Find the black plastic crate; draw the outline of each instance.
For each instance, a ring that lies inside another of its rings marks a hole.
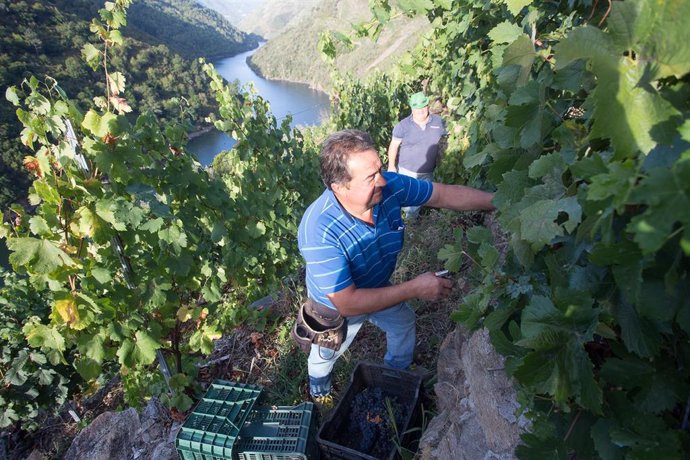
[[[415,430],[420,419],[420,395],[422,383],[422,376],[409,371],[401,370],[375,364],[363,362],[358,364],[353,373],[350,385],[329,418],[321,427],[317,436],[317,441],[322,453],[322,458],[331,459],[360,460],[377,460],[377,458],[337,443],[337,439],[348,429],[351,405],[356,395],[368,388],[380,388],[385,397],[396,398],[398,403],[404,406],[406,415],[403,425],[398,427],[398,433],[401,437],[400,444],[405,447],[409,447],[419,437]],[[394,459],[398,455],[394,444],[385,459]]]
[[[239,460],[308,460],[314,457],[312,451],[312,445],[309,441],[313,417],[313,403],[306,402],[295,406],[279,406],[259,408],[251,412],[240,432],[234,447],[233,452]]]

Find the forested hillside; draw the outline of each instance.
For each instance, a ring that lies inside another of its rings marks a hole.
[[[264,4],[266,0],[198,0],[198,2],[206,7],[216,11],[222,15],[235,26],[239,27],[242,21]],[[241,30],[251,32],[250,29],[241,28]]]
[[[125,47],[116,49],[112,58],[115,64],[120,66],[129,85],[127,97],[135,114],[150,109],[164,121],[179,116],[184,109],[195,122],[202,121],[215,104],[208,96],[208,79],[197,62],[190,58],[196,55],[231,54],[255,45],[255,41],[241,42],[247,38],[233,29],[215,13],[198,7],[190,0],[184,3],[180,0],[156,2],[138,2],[131,7],[140,13],[129,16],[132,21],[123,31]],[[91,41],[88,23],[96,16],[101,2],[94,0],[70,0],[22,1],[0,0],[0,86],[3,92],[9,85],[19,85],[30,73],[41,79],[48,75],[57,80],[62,88],[83,106],[90,103],[93,97],[105,95],[105,82],[90,70],[80,55],[81,46]],[[28,152],[19,142],[20,127],[13,109],[5,103],[0,106],[0,208],[5,208],[10,202],[25,199],[28,178],[21,161]],[[161,33],[154,39],[154,33],[169,29],[184,38],[182,44],[178,39],[167,43],[168,35]],[[145,31],[140,27],[148,27],[150,18],[156,20],[156,30]]]
[[[320,34],[326,31],[349,32],[354,24],[364,24],[371,18],[367,0],[323,0],[307,14],[292,22],[277,36],[272,39],[250,58],[250,63],[257,72],[267,78],[307,83],[316,88],[327,89],[332,85],[329,67],[321,56],[317,46]],[[391,69],[398,61],[400,56],[414,47],[422,34],[430,30],[430,25],[425,17],[410,18],[399,14],[396,18],[392,18],[392,26],[385,29],[376,39],[365,37],[354,40],[353,49],[346,53],[340,53],[336,59],[335,67],[344,73],[348,72],[357,77],[362,77],[376,70]]]
[[[189,59],[202,56],[207,58],[226,57],[255,48],[258,44],[258,37],[239,31],[218,12],[204,7],[193,0],[148,0],[141,2],[136,2],[131,5],[128,27],[124,28],[124,33],[152,44],[161,42],[178,54]]]
[[[323,2],[325,0],[265,0],[260,7],[244,17],[239,23],[239,27],[243,30],[257,34],[261,36],[265,39],[273,39],[285,30],[296,24],[304,17],[309,15],[314,7]]]

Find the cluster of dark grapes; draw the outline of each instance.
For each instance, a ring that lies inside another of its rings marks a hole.
[[[405,418],[405,408],[403,404],[398,403],[397,398],[385,396],[381,388],[366,388],[355,396],[351,404],[349,422],[350,446],[361,452],[379,458],[387,457],[393,447],[393,440],[402,428]],[[392,413],[394,421],[390,420]]]

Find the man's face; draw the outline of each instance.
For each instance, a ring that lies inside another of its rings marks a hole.
[[[337,191],[340,199],[345,200],[347,204],[357,209],[370,209],[382,200],[382,188],[386,185],[386,181],[381,174],[382,164],[376,151],[371,150],[351,154],[348,160],[348,168],[352,178],[348,183],[340,185]]]
[[[428,106],[426,106],[418,109],[416,108],[411,109],[413,117],[413,119],[419,121],[425,121],[429,114],[429,110]]]

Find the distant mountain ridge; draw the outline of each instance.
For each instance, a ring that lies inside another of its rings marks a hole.
[[[252,30],[241,27],[241,21],[251,15],[267,1],[265,0],[196,0],[201,4],[206,7],[216,11],[228,20],[233,25],[243,31],[248,32],[252,32]]]
[[[326,64],[317,48],[319,34],[324,31],[351,32],[351,24],[369,20],[372,15],[368,6],[368,0],[317,0],[313,9],[307,10],[310,1],[302,2],[288,0],[284,3],[299,4],[305,6],[297,19],[284,26],[282,33],[271,39],[250,58],[249,65],[258,73],[266,78],[306,83],[317,89],[327,90],[330,86],[330,73]],[[349,72],[355,76],[362,78],[376,69],[383,70],[393,67],[404,53],[416,46],[419,36],[432,28],[426,17],[409,18],[401,16],[392,20],[393,26],[385,28],[376,43],[366,38],[357,40],[353,50],[342,50],[336,60],[336,66],[342,73]]]
[[[234,55],[258,47],[259,37],[240,31],[218,12],[208,8],[193,0],[144,0],[132,4],[129,10],[127,31],[134,37],[142,39],[150,43],[162,43],[183,57],[190,58],[203,56],[209,59]]]
[[[305,17],[309,16],[314,8],[323,2],[323,0],[263,0],[261,6],[238,22],[238,26],[243,30],[259,35],[265,39],[269,40],[275,38],[287,29],[291,28],[297,24]]]

